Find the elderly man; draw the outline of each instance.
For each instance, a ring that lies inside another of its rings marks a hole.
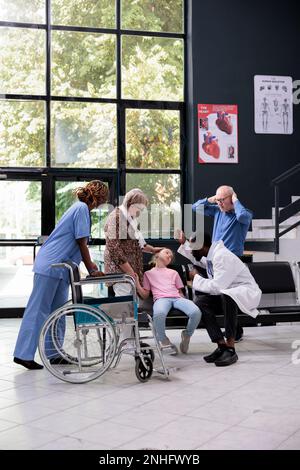
[[[217,190],[216,195],[211,197],[198,200],[197,202],[193,204],[192,209],[196,212],[200,207],[204,206],[204,215],[214,217],[214,223],[212,240],[214,241],[222,240],[226,248],[236,255],[240,257],[243,255],[245,239],[252,219],[252,212],[245,208],[238,199],[237,196],[232,187],[228,186],[220,186]]]
[[[211,244],[210,235],[204,233],[204,242],[199,244],[196,238],[186,242],[179,247],[178,252],[192,261],[193,265],[205,265],[208,278],[204,278],[195,270],[190,273],[190,279],[193,280],[192,286],[195,291],[194,301],[202,313],[202,320],[207,330],[212,342],[217,343],[218,347],[212,354],[204,357],[205,362],[213,363],[217,366],[227,366],[235,363],[238,359],[234,346],[236,333],[238,309],[255,318],[258,313],[257,307],[261,297],[261,291],[251,274],[248,268],[241,260],[225,247],[223,241],[220,240]],[[216,315],[224,312],[225,332],[226,341],[217,321]],[[197,292],[206,293],[198,296]]]
[[[204,215],[214,217],[214,223],[212,241],[222,240],[226,248],[236,255],[242,258],[243,256],[245,239],[252,219],[252,212],[245,208],[238,199],[232,187],[224,185],[218,188],[215,196],[202,199],[193,204],[192,208],[195,211],[199,210],[199,207],[204,206]],[[238,324],[237,329],[236,342],[242,340],[243,334],[243,328]]]

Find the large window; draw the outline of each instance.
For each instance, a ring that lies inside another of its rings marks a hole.
[[[106,34],[70,31],[57,31],[53,30],[51,37],[52,50],[51,61],[51,91],[52,95],[63,96],[87,97],[100,98],[116,98],[116,36],[111,34]]]
[[[0,29],[0,94],[28,94],[37,95],[45,93],[45,50],[46,38],[45,31],[41,29],[6,27],[2,26]]]
[[[127,109],[126,114],[126,162],[127,168],[160,169],[180,169],[180,113],[175,111],[140,109]]]
[[[52,153],[51,166],[60,168],[117,168],[117,139],[116,108],[115,104],[102,103],[52,102],[51,137],[51,147]]]
[[[1,195],[0,202],[0,221],[1,219],[0,236],[1,239],[33,239],[41,230],[41,183],[33,181],[0,181],[0,191]]]
[[[45,117],[45,103],[41,101],[4,100],[0,100],[0,167],[40,167],[46,165],[45,142],[45,132],[46,128]]]
[[[25,308],[32,285],[33,245],[29,242],[39,233],[41,233],[41,182],[32,180],[21,180],[20,179],[10,181],[0,180],[0,238],[2,242],[0,246],[0,309],[6,310],[12,308]]]
[[[168,214],[178,212],[184,199],[185,85],[185,0],[0,0],[0,173],[1,193],[11,201],[10,212],[1,207],[0,239],[7,261],[15,258],[10,254],[15,247],[7,248],[9,242],[30,243],[36,236],[49,234],[64,209],[72,203],[71,190],[76,183],[97,178],[102,179],[109,185],[111,204],[118,204],[118,197],[133,187],[141,187],[149,196],[151,204],[163,206]],[[94,236],[103,245],[103,221],[106,214],[102,214],[99,221],[95,219]],[[163,226],[157,226],[152,234],[162,239],[167,232]],[[17,206],[20,217],[11,216]]]
[[[183,101],[183,45],[182,40],[166,38],[143,36],[133,36],[125,35],[122,39],[122,96],[126,98],[140,100],[150,100]]]

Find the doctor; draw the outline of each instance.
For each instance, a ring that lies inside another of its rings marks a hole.
[[[196,271],[190,272],[190,277],[193,281],[192,286],[196,293],[194,301],[202,312],[202,319],[212,342],[216,342],[219,347],[211,354],[203,358],[208,364],[214,362],[216,366],[228,366],[239,360],[234,347],[237,322],[238,309],[254,318],[259,314],[257,309],[261,296],[261,291],[247,267],[241,260],[225,247],[221,240],[211,244],[211,239],[208,234],[204,234],[204,242],[199,244],[195,239],[180,246],[178,252],[189,259],[195,264],[201,264],[206,266],[208,279],[204,278]],[[220,311],[224,311],[225,331],[225,339],[215,317]],[[197,292],[206,293],[206,296],[198,296]]]
[[[75,193],[79,200],[70,207],[62,217],[53,231],[40,249],[35,261],[33,269],[34,273],[33,289],[24,314],[14,353],[14,362],[23,366],[28,369],[42,369],[43,366],[35,362],[34,358],[38,343],[40,333],[43,323],[52,312],[67,302],[69,287],[69,272],[65,269],[51,268],[52,264],[70,260],[78,264],[83,261],[90,275],[101,275],[96,264],[92,261],[87,245],[91,230],[91,220],[90,211],[107,201],[108,195],[108,188],[102,181],[94,180],[81,187],[76,189]],[[62,365],[63,358],[55,357],[49,360],[53,363],[58,362]],[[64,325],[60,325],[60,331],[62,338],[64,334]]]

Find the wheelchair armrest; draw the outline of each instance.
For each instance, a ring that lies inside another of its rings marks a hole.
[[[136,286],[135,281],[133,277],[127,274],[108,274],[110,275],[99,276],[97,277],[89,276],[86,278],[73,283],[74,286],[81,286],[87,284],[97,284],[101,283],[102,284],[108,282],[113,283],[120,282],[124,282],[130,284],[132,288],[134,301],[137,301],[137,297]]]
[[[123,282],[134,283],[135,286],[135,281],[133,277],[127,274],[107,274],[109,275],[97,276],[86,276],[86,278],[79,281],[80,284],[90,283],[97,282],[104,283],[109,281],[110,282],[118,282],[122,281]]]

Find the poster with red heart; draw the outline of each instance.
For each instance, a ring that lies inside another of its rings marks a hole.
[[[198,159],[199,163],[238,163],[238,109],[237,105],[198,104],[198,134],[199,150]]]

